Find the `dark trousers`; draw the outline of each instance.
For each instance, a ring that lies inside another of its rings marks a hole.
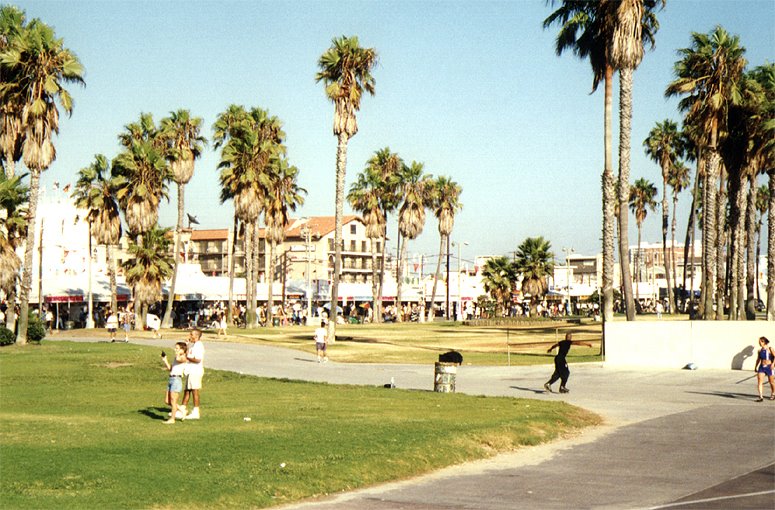
[[[564,388],[568,380],[570,374],[568,366],[565,358],[561,358],[555,357],[554,361],[555,365],[555,369],[549,381],[550,385],[557,381],[558,379],[561,380],[561,386]]]

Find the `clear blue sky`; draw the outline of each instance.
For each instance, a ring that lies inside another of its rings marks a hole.
[[[557,58],[554,51],[555,28],[543,31],[542,22],[553,10],[543,0],[499,1],[216,1],[164,2],[154,1],[15,1],[31,18],[38,17],[53,26],[86,67],[86,87],[72,86],[75,105],[72,118],[63,118],[56,144],[58,159],[44,175],[43,184],[73,182],[77,171],[90,163],[97,152],[114,158],[118,150],[117,135],[142,112],[151,112],[157,120],[182,107],[203,118],[207,138],[216,116],[232,103],[265,108],[285,122],[289,160],[300,169],[300,184],[310,192],[298,215],[333,215],[336,141],[331,131],[333,107],[314,78],[318,59],[336,35],[358,35],[362,45],[376,48],[380,58],[375,72],[376,96],[363,99],[358,133],[349,143],[347,187],[374,151],[388,145],[407,161],[421,161],[432,175],[448,175],[462,186],[463,209],[457,217],[451,239],[469,242],[462,256],[510,254],[526,237],[541,235],[550,240],[559,260],[564,246],[589,255],[600,252],[603,88],[591,95],[590,64],[567,54]],[[663,98],[679,49],[690,45],[690,31],[708,33],[717,23],[741,38],[750,67],[775,60],[775,0],[669,0],[660,15],[655,50],[648,52],[634,77],[634,99],[632,181],[643,176],[661,186],[660,169],[643,155],[642,142],[656,122],[669,118],[680,121],[675,101]],[[232,206],[218,204],[217,155],[210,147],[196,165],[195,176],[186,189],[186,211],[198,217],[202,228],[228,228],[231,224]],[[410,252],[437,253],[439,239],[435,220],[430,213],[422,236],[410,246]],[[643,242],[661,241],[659,211],[647,218]],[[160,222],[168,227],[176,222],[175,190],[170,188],[171,203],[162,203]],[[689,195],[683,195],[679,231],[685,229]],[[630,243],[636,242],[633,220]],[[395,238],[393,223],[388,234]]]

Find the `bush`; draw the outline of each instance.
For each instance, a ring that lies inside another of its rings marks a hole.
[[[40,342],[46,335],[46,329],[45,324],[42,319],[38,316],[34,314],[30,313],[28,321],[27,338],[28,342]]]
[[[0,327],[0,346],[4,346],[9,345],[15,343],[15,336],[12,331],[5,327]]]

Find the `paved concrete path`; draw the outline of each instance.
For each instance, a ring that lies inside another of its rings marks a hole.
[[[456,391],[471,394],[563,400],[603,415],[607,423],[576,437],[450,468],[429,475],[285,507],[304,509],[386,510],[497,509],[534,508],[547,509],[594,508],[775,508],[775,401],[757,402],[753,372],[726,370],[626,370],[598,364],[571,365],[570,394],[546,393],[542,386],[552,371],[552,366],[515,367],[459,367]],[[398,388],[432,390],[434,366],[318,363],[312,354],[280,348],[232,343],[207,342],[206,366],[260,376],[359,385],[383,385],[393,378]],[[169,346],[172,340],[132,340],[146,345]]]

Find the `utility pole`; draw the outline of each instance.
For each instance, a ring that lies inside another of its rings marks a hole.
[[[311,285],[311,258],[310,253],[311,235],[311,231],[308,225],[306,224],[301,230],[301,232],[304,238],[305,246],[306,277],[306,296],[307,300],[306,307],[307,311],[306,315],[308,324],[312,317],[311,298],[312,298]]]
[[[570,284],[571,286],[570,277],[570,272],[569,257],[571,253],[574,253],[574,249],[572,248],[563,248],[562,250],[566,256],[566,274],[567,296],[567,302],[566,315],[570,315],[571,309],[572,311],[571,303]]]

